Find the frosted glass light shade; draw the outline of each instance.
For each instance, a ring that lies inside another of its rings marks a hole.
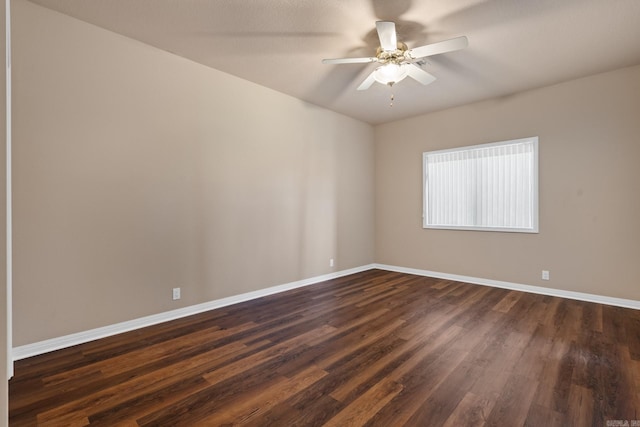
[[[374,77],[377,82],[384,84],[396,83],[402,80],[407,76],[407,72],[405,68],[401,65],[396,64],[392,63],[388,63],[377,68],[374,72]]]

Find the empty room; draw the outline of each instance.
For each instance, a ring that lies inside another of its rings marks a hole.
[[[1,357],[0,425],[23,426],[640,426],[640,2],[636,0],[353,0],[196,0],[6,0],[3,4],[3,71],[2,228]]]

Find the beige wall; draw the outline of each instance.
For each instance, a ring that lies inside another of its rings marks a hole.
[[[14,146],[15,196],[14,303],[15,345],[22,345],[314,276],[373,263],[373,181],[374,165],[373,128],[366,124],[314,106],[26,2],[17,0],[14,6]],[[182,300],[171,302],[171,287],[182,287]],[[336,258],[336,267],[329,268],[329,258]]]
[[[20,0],[14,0],[14,303],[15,345],[22,345],[372,262],[639,300],[640,244],[639,157],[640,67],[628,68],[550,87],[382,125],[375,128]],[[421,229],[421,156],[423,151],[525,137],[540,136],[540,231],[538,235]],[[183,300],[171,302],[171,287],[182,286]],[[551,270],[551,282],[540,281],[540,270]],[[334,269],[328,267],[329,257],[338,261]]]
[[[376,262],[440,272],[640,300],[640,166],[640,67],[632,67],[510,96],[425,115],[376,127]],[[501,233],[422,229],[422,153],[426,151],[519,138],[539,135],[540,164],[540,234]],[[551,281],[539,280],[543,269],[550,270]]]

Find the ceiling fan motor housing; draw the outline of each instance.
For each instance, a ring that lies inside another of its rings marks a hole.
[[[408,49],[407,45],[402,42],[397,42],[397,49],[393,51],[385,51],[382,47],[378,47],[376,53],[376,57],[380,63],[384,64],[389,63],[400,64],[408,60],[407,56],[405,55]]]

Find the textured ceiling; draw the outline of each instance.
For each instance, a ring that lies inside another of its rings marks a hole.
[[[640,0],[268,0],[31,0],[36,3],[239,77],[364,121],[375,124],[516,92],[640,63]],[[396,22],[399,39],[411,48],[463,35],[469,38],[468,49],[427,58],[424,69],[438,78],[434,83],[424,86],[408,78],[393,87],[394,107],[389,106],[390,87],[375,83],[368,91],[355,91],[359,84],[375,66],[370,64],[324,65],[320,59],[350,56],[373,56],[378,43],[375,27],[375,20],[390,20]]]

